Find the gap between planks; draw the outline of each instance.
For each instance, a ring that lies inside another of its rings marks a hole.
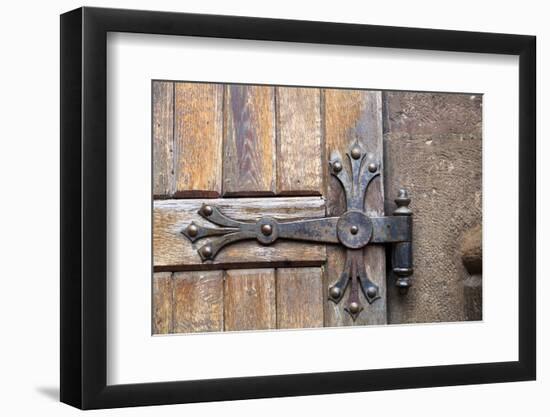
[[[301,329],[323,327],[324,323],[323,294],[323,267],[314,268],[268,268],[225,271],[158,273],[153,276],[153,334],[184,333],[289,329]],[[164,300],[157,297],[159,288],[165,296],[170,293]]]

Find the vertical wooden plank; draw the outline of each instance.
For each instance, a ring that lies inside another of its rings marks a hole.
[[[283,329],[323,327],[324,322],[323,318],[324,314],[323,283],[323,276],[322,269],[318,267],[310,268],[281,268],[277,269],[277,328]]]
[[[180,197],[218,197],[221,193],[222,151],[223,117],[223,86],[218,84],[198,83],[182,83],[175,83],[175,161],[174,165],[175,173],[175,196]]]
[[[245,269],[241,270],[230,270],[226,271],[224,304],[225,331],[248,330],[255,330],[272,329],[276,328],[275,275],[275,269]]]
[[[178,333],[223,331],[223,271],[194,271],[192,272],[178,272],[174,273],[174,332]]]
[[[322,162],[324,154],[322,150],[321,139],[321,123],[320,90],[311,88],[298,88],[276,87],[278,141],[277,145],[277,193],[283,195],[319,195],[323,193],[323,173]]]
[[[326,154],[330,155],[333,150],[337,150],[344,155],[352,142],[356,140],[379,161],[383,173],[383,142],[381,103],[381,92],[372,91],[324,89],[324,126]],[[337,306],[331,301],[325,301],[325,326],[331,326],[377,324],[387,324],[385,264],[385,248],[380,245],[370,245],[365,250],[365,262],[369,278],[379,286],[381,298],[369,305],[360,293],[361,301],[365,307],[354,323],[351,318],[344,310],[347,293]],[[365,203],[365,210],[370,215],[384,215],[383,179],[381,175],[374,179],[368,190]],[[344,249],[333,247],[327,247],[327,266],[324,289],[337,280],[343,268],[345,257]],[[331,177],[327,184],[326,190],[328,215],[340,215],[345,209],[344,196],[336,179]]]
[[[172,312],[173,308],[173,295],[172,274],[169,272],[158,272],[153,274],[153,309],[152,332],[154,334],[164,334],[171,333],[173,330]]]
[[[152,125],[153,147],[153,194],[157,197],[166,197],[171,195],[173,191],[173,126],[174,104],[174,83],[170,82],[156,81],[152,81],[152,98],[153,116]]]
[[[227,85],[225,91],[224,129],[225,133],[224,147],[223,190],[225,196],[268,195],[273,195],[275,191],[275,159],[276,155],[275,142],[275,124],[274,87],[263,86]]]

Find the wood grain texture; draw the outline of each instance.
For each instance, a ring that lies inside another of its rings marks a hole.
[[[274,269],[251,269],[247,270],[226,270],[224,304],[225,331],[250,330],[257,330],[272,329],[276,328],[276,305],[275,294],[276,290]]]
[[[173,289],[172,274],[169,272],[159,272],[153,274],[153,301],[152,334],[164,334],[171,333],[173,329],[172,310],[173,312]]]
[[[236,243],[223,248],[213,262],[202,263],[196,250],[209,240],[204,238],[192,244],[181,232],[185,226],[192,221],[210,227],[216,227],[196,213],[204,200],[196,199],[192,200],[154,200],[153,227],[153,255],[155,269],[169,270],[202,268],[206,269],[266,265],[273,263],[272,268],[276,265],[286,266],[293,265],[321,265],[326,259],[325,245],[321,245],[280,240],[269,246],[264,246],[253,240]],[[280,198],[243,198],[233,199],[229,198],[208,200],[210,204],[218,206],[223,213],[232,218],[245,221],[256,220],[263,216],[270,216],[280,220],[324,217],[325,213],[325,201],[318,197],[282,197]]]
[[[156,81],[152,81],[152,96],[153,118],[152,122],[153,150],[153,194],[157,197],[163,198],[171,195],[173,191],[173,165],[174,125],[173,121],[174,111],[174,83],[170,82]]]
[[[175,181],[175,196],[180,197],[218,197],[221,192],[222,155],[223,115],[223,86],[219,84],[197,83],[175,83],[175,155],[174,159]]]
[[[178,272],[174,273],[174,333],[202,332],[223,331],[223,271],[195,271],[191,272]]]
[[[274,87],[262,86],[226,85],[225,91],[224,130],[225,130],[223,180],[223,193],[227,196],[273,195],[275,191],[275,177],[276,173],[275,162],[276,153],[275,138],[275,126]]]
[[[283,329],[323,327],[324,321],[323,275],[322,268],[316,267],[310,268],[281,268],[277,269],[277,328]]]
[[[320,90],[312,88],[298,88],[276,87],[278,137],[277,144],[277,193],[281,195],[321,195],[323,191],[323,163],[324,155],[321,142],[321,123]]]
[[[383,145],[381,92],[358,90],[347,90],[325,89],[323,93],[325,146],[327,156],[336,149],[344,156],[352,142],[356,140],[379,161],[383,174]],[[380,245],[369,245],[365,250],[365,262],[369,278],[379,286],[381,298],[369,305],[360,293],[361,301],[366,308],[354,322],[344,310],[347,293],[339,304],[334,304],[325,296],[325,326],[383,324],[387,323],[385,264],[385,248]],[[379,176],[370,183],[365,202],[365,210],[370,215],[384,215],[384,205],[383,178]],[[345,255],[343,249],[336,247],[327,247],[327,264],[324,289],[337,280],[344,266]],[[336,179],[331,177],[326,186],[327,209],[328,215],[340,215],[345,209],[344,196],[341,188]]]

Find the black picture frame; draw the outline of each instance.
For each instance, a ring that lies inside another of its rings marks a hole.
[[[531,36],[272,19],[96,8],[85,7],[61,15],[61,214],[61,401],[79,408],[88,409],[321,394],[532,380],[536,378],[536,61],[536,38]],[[107,232],[107,180],[106,41],[108,32],[121,32],[361,46],[517,55],[519,60],[519,294],[519,361],[507,362],[300,374],[107,386],[106,300]]]

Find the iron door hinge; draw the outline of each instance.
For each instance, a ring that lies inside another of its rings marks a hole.
[[[264,245],[271,245],[279,239],[285,239],[341,245],[347,249],[345,265],[339,279],[328,288],[329,299],[336,303],[340,302],[347,288],[351,286],[347,304],[345,308],[354,321],[363,309],[359,299],[359,287],[369,304],[380,298],[379,289],[368,277],[365,265],[363,248],[370,244],[392,244],[392,270],[396,277],[395,284],[402,293],[406,293],[411,285],[412,265],[412,212],[409,207],[410,199],[405,189],[401,189],[398,196],[395,200],[397,207],[392,216],[371,217],[365,212],[364,203],[367,190],[372,180],[380,174],[380,162],[367,155],[359,143],[354,142],[346,154],[350,162],[349,169],[344,169],[344,162],[338,152],[333,152],[329,160],[330,174],[336,178],[344,190],[346,203],[346,210],[341,216],[281,222],[271,217],[262,217],[255,222],[238,221],[225,216],[218,207],[204,203],[198,213],[210,222],[220,227],[205,227],[192,222],[180,232],[192,242],[209,237],[217,237],[199,248],[198,252],[203,262],[213,260],[223,247],[242,240],[253,239]]]

